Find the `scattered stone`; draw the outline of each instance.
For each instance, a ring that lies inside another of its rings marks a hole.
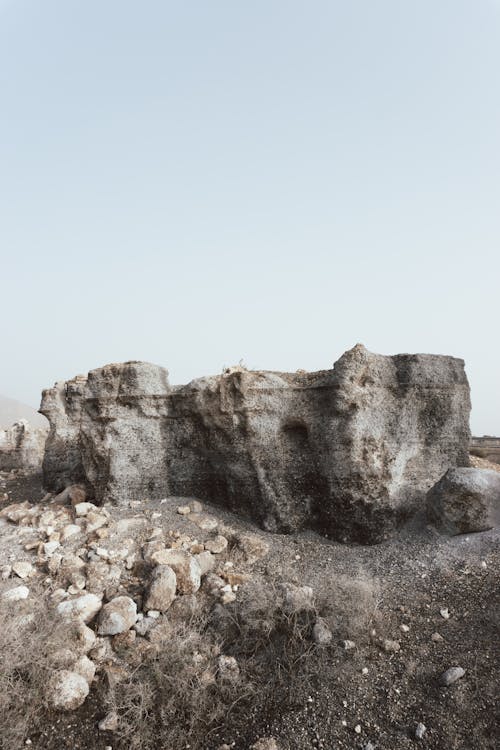
[[[211,516],[204,514],[191,512],[190,516],[190,520],[198,526],[201,530],[209,532],[217,530],[218,523],[217,519]]]
[[[354,732],[358,734],[360,734],[362,730],[361,726],[362,725],[358,724],[354,727]]]
[[[7,580],[10,576],[12,572],[12,566],[10,565],[3,565],[0,569],[0,579],[5,580]]]
[[[60,546],[60,542],[58,541],[50,541],[48,542],[47,542],[42,545],[43,553],[46,557],[50,557]]]
[[[443,636],[437,632],[434,632],[431,637],[431,640],[434,642],[442,642],[445,640]]]
[[[312,635],[314,642],[318,645],[328,645],[332,640],[333,636],[331,631],[323,619],[318,619],[313,628]]]
[[[136,633],[140,636],[145,636],[157,623],[157,619],[147,616],[137,621],[133,627]]]
[[[8,590],[2,593],[2,598],[6,601],[15,602],[23,600],[28,598],[29,594],[29,588],[25,586],[21,585]]]
[[[98,510],[97,506],[89,502],[82,502],[74,505],[74,512],[77,517],[85,517],[89,512],[93,511],[97,512]]]
[[[86,593],[74,599],[63,601],[56,608],[57,613],[65,619],[70,620],[78,619],[85,623],[89,623],[101,609],[102,603],[102,598],[92,593]]]
[[[137,607],[135,602],[128,596],[120,596],[113,599],[102,607],[99,614],[98,630],[97,631],[99,635],[116,635],[124,632],[130,629],[136,621],[137,615]]]
[[[94,678],[96,670],[96,666],[93,661],[89,659],[87,655],[82,655],[75,663],[72,669],[76,673],[81,675],[87,682],[90,686]]]
[[[347,651],[347,650],[351,650],[355,648],[356,646],[355,642],[351,640],[343,640],[342,643],[343,648]]]
[[[448,669],[441,675],[439,679],[439,683],[443,686],[449,686],[454,683],[465,675],[465,670],[459,666],[455,666]]]
[[[144,606],[145,610],[158,610],[163,612],[169,609],[175,597],[177,584],[176,575],[170,566],[164,565],[158,565],[153,572]]]
[[[227,549],[228,545],[228,541],[225,537],[221,535],[217,535],[217,536],[205,542],[205,550],[206,550],[214,554],[219,554],[223,552]]]
[[[192,513],[201,513],[203,510],[203,506],[201,502],[197,500],[192,500],[189,504],[190,509]]]
[[[178,506],[177,509],[177,513],[180,515],[187,515],[191,513],[191,509],[189,505],[184,505],[186,506]]]
[[[68,634],[70,642],[73,646],[74,650],[84,654],[88,653],[93,647],[96,641],[96,636],[94,631],[83,622],[76,621],[73,624]]]
[[[201,577],[205,576],[205,575],[213,570],[215,566],[216,560],[210,551],[204,551],[195,555],[195,558],[199,564]]]
[[[103,513],[91,511],[86,514],[86,529],[87,533],[91,533],[101,528],[107,524],[108,520],[107,516]]]
[[[385,639],[383,643],[383,647],[386,652],[392,652],[394,653],[399,651],[401,647],[399,641],[397,641],[389,639]]]
[[[440,614],[443,619],[447,620],[450,618],[450,614],[448,608],[444,608],[440,609]]]
[[[119,720],[118,713],[115,711],[110,711],[98,724],[99,731],[115,732],[118,728]]]
[[[68,524],[62,529],[61,534],[61,541],[66,541],[70,538],[82,533],[81,527],[75,524]]]
[[[407,633],[410,631],[410,627],[409,626],[405,624],[401,624],[400,628],[402,632]]]
[[[151,560],[154,564],[168,566],[173,570],[176,576],[177,584],[177,589],[180,594],[188,594],[195,593],[200,588],[201,580],[201,569],[198,560],[185,550],[169,549],[164,549],[154,553],[151,557]]]
[[[279,747],[275,739],[271,737],[267,738],[262,737],[258,739],[251,747],[250,750],[279,750]]]
[[[235,601],[237,597],[236,598],[236,593],[230,589],[228,590],[223,587],[221,597],[221,602],[224,604],[229,604]]]
[[[47,697],[50,704],[54,709],[68,711],[77,709],[83,704],[89,692],[89,685],[85,678],[75,672],[67,670],[61,670],[54,673],[49,680],[47,687]]]
[[[12,564],[12,571],[18,578],[24,579],[30,577],[35,571],[34,567],[30,562],[26,561],[19,561]]]
[[[237,544],[239,549],[244,553],[246,561],[250,564],[253,564],[267,555],[270,548],[268,543],[258,535],[249,533],[250,534],[242,534],[237,536]]]
[[[416,739],[423,739],[424,736],[426,732],[426,727],[423,723],[419,722],[416,727],[415,731],[415,735]]]

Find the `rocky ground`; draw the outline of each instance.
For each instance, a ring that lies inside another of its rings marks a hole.
[[[3,625],[0,629],[0,707],[4,721],[0,747],[11,748],[154,748],[301,750],[307,748],[377,750],[421,747],[448,750],[492,750],[498,746],[498,712],[499,530],[451,537],[441,536],[418,517],[393,540],[374,546],[344,546],[311,532],[289,535],[269,534],[216,507],[200,506],[191,498],[138,499],[125,508],[88,506],[78,489],[56,499],[44,497],[38,477],[17,472],[0,476],[0,564]],[[9,666],[12,652],[25,650],[27,662],[34,643],[44,671],[41,676]],[[8,641],[6,624],[16,622],[15,639]]]

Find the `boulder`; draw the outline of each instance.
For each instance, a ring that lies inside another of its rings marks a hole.
[[[14,602],[20,601],[28,598],[30,591],[28,587],[21,585],[10,589],[3,592],[1,596],[5,601]]]
[[[488,469],[470,468],[454,468],[448,470],[444,476],[431,488],[427,495],[427,512],[429,520],[442,533],[452,535],[485,531],[500,523],[500,473]]]
[[[199,497],[256,520],[268,531],[292,532],[307,526],[340,540],[375,542],[386,538],[403,520],[425,503],[425,494],[449,467],[468,466],[470,396],[462,359],[425,354],[386,356],[372,354],[359,344],[340,358],[331,371],[284,373],[229,368],[222,375],[198,379],[184,386],[170,386],[166,369],[140,361],[108,365],[44,392],[41,410],[51,424],[44,460],[45,485],[50,490],[76,483],[84,485],[99,504],[105,500],[126,504],[141,498]],[[216,520],[199,513],[190,502],[189,519],[207,531]]]
[[[68,670],[59,670],[52,675],[48,682],[47,689],[47,699],[52,708],[59,710],[63,710],[68,711],[77,709],[83,704],[89,692],[89,685],[86,679],[81,675],[76,672]]]
[[[162,549],[152,554],[151,561],[155,564],[168,566],[175,572],[177,584],[177,589],[180,594],[189,594],[196,593],[200,587],[201,579],[201,568],[197,558],[186,551],[177,549]]]
[[[144,605],[145,611],[154,610],[162,612],[168,610],[175,598],[176,590],[176,576],[172,568],[166,565],[158,565],[153,571]]]
[[[102,607],[99,613],[97,633],[100,635],[116,635],[124,632],[128,630],[135,624],[137,617],[137,609],[136,604],[129,596],[120,596],[113,599]]]
[[[60,602],[57,606],[56,611],[63,619],[70,620],[79,620],[86,624],[90,622],[100,610],[102,605],[102,597],[96,595],[92,593],[87,593],[73,599]]]

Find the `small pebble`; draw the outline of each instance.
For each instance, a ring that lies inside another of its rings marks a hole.
[[[434,632],[431,637],[431,640],[435,642],[440,642],[444,641],[444,639],[442,635],[437,632]]]
[[[357,724],[354,728],[354,732],[358,734],[360,734],[362,730],[360,724]]]
[[[345,650],[351,650],[355,648],[355,642],[351,640],[345,640],[341,642]]]
[[[458,680],[463,677],[465,673],[464,669],[458,666],[454,666],[446,670],[440,677],[439,681],[442,686],[448,686],[454,683]]]
[[[409,632],[410,628],[408,625],[404,624],[403,623],[400,627],[401,631],[406,633]]]
[[[399,642],[394,640],[386,639],[383,644],[384,650],[387,652],[396,652],[400,650],[400,644]]]
[[[416,727],[415,732],[415,737],[418,739],[423,739],[424,736],[426,732],[426,727],[423,723],[419,722]]]
[[[443,618],[443,619],[447,620],[450,618],[450,614],[448,608],[443,608],[441,609],[440,610],[440,614]]]

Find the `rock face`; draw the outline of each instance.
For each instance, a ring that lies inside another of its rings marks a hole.
[[[43,465],[44,483],[48,490],[58,493],[70,485],[82,483],[85,479],[80,442],[80,430],[82,406],[87,379],[85,376],[78,376],[69,381],[57,383],[54,387],[43,392],[40,413],[47,417],[50,425],[49,433],[46,441]]]
[[[470,468],[455,468],[447,471],[445,475],[432,487],[427,496],[427,510],[429,519],[442,533],[455,534],[478,532],[490,529],[500,522],[500,473],[488,469]]]
[[[0,430],[0,471],[8,471],[15,469],[22,469],[35,470],[41,468],[44,455],[45,445],[48,429],[32,427],[26,420],[20,420],[8,428]]]
[[[304,527],[317,528],[340,540],[378,541],[390,533],[396,524],[423,502],[426,492],[449,467],[468,465],[470,398],[462,359],[430,355],[376,356],[359,344],[340,358],[331,371],[280,373],[233,368],[222,375],[195,380],[185,386],[170,386],[166,369],[141,362],[108,365],[44,392],[40,410],[51,424],[44,462],[46,488],[59,491],[69,484],[83,483],[95,500],[123,503],[144,497],[193,496],[213,502],[257,520],[268,530],[292,531]]]

